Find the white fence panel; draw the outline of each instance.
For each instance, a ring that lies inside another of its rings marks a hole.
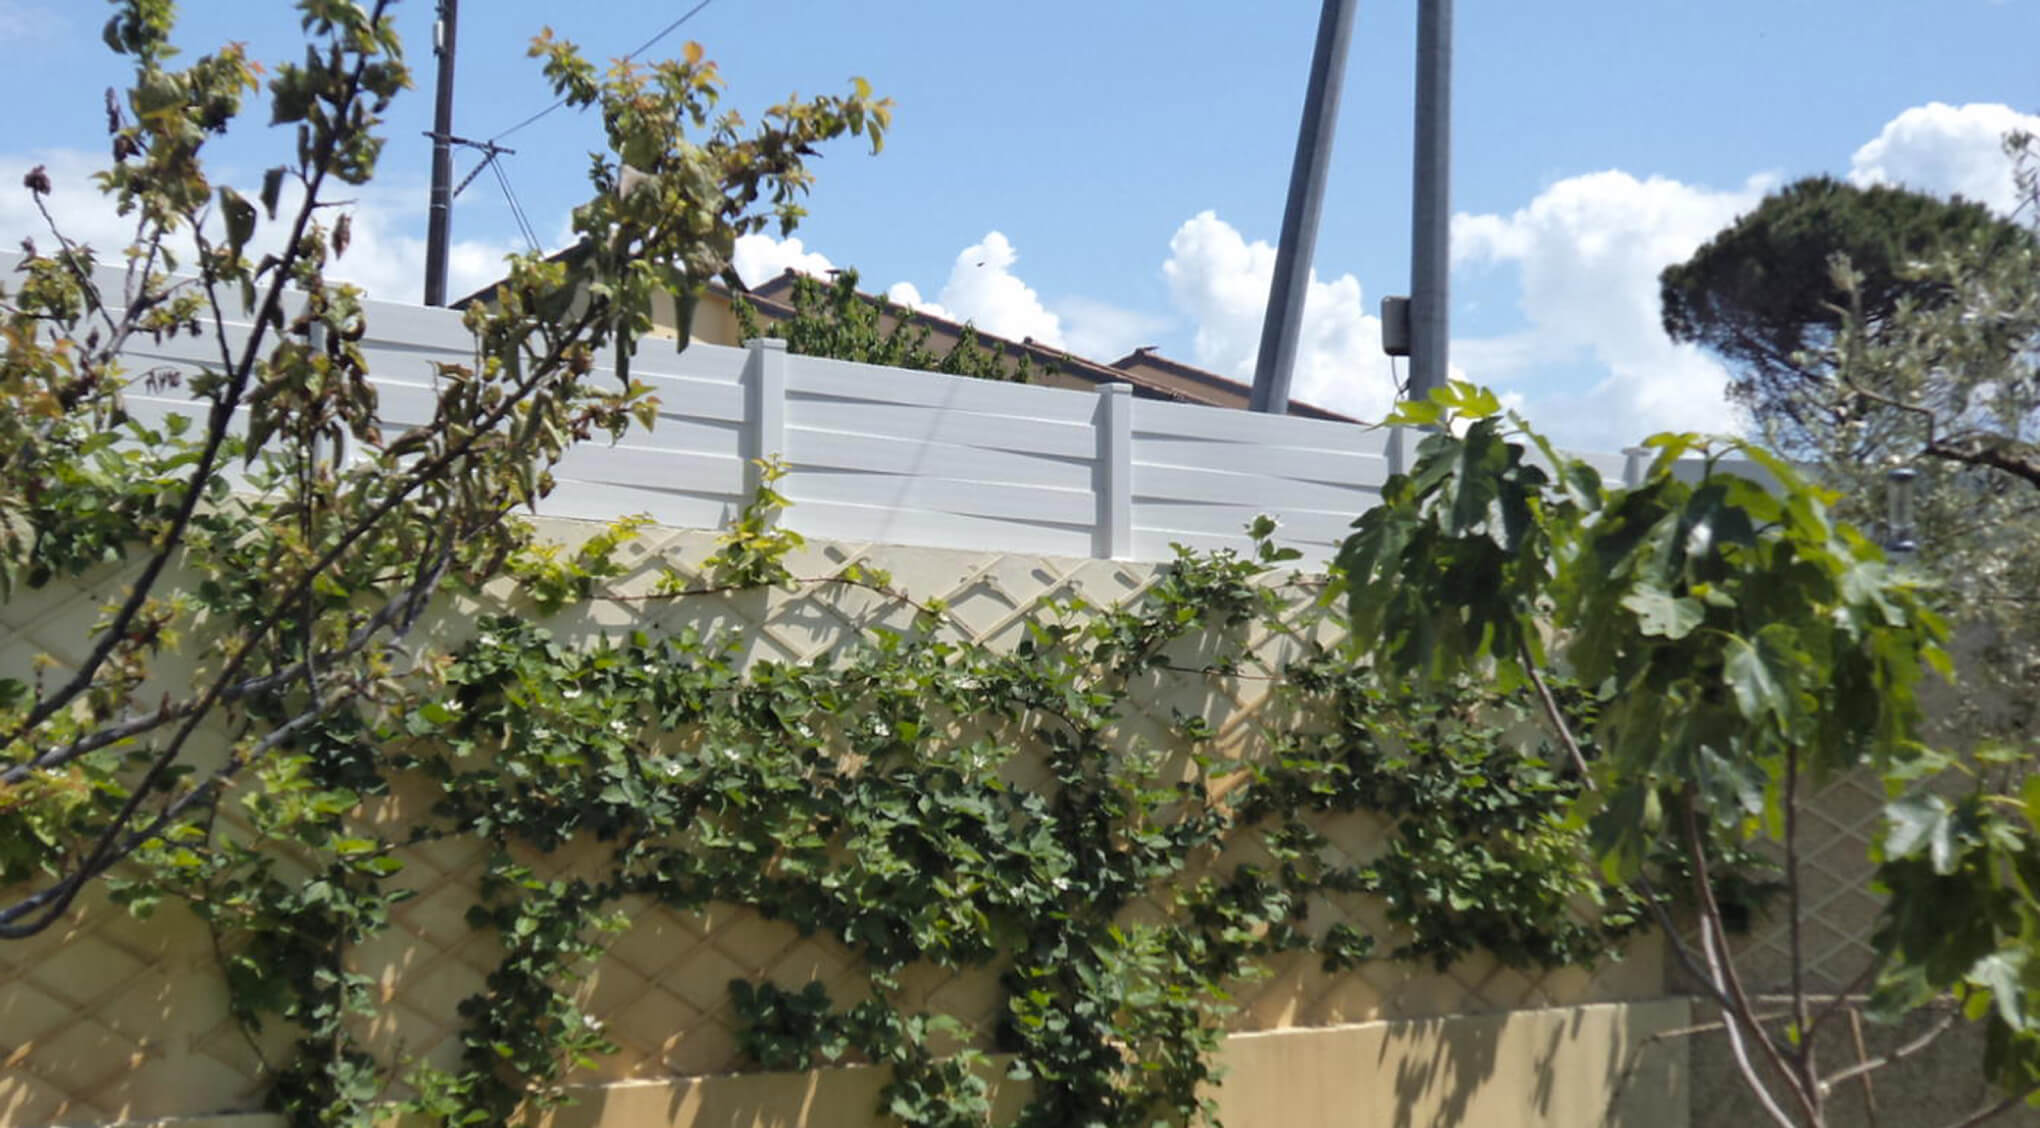
[[[1132,489],[1134,554],[1141,559],[1167,557],[1174,542],[1196,547],[1249,548],[1246,526],[1262,513],[1277,519],[1281,543],[1302,550],[1308,564],[1328,560],[1359,513],[1378,503],[1380,486],[1390,474],[1388,429],[1152,401],[1134,401]]]
[[[1093,392],[1001,383],[790,355],[774,340],[737,349],[696,342],[677,354],[658,340],[646,340],[630,366],[659,400],[656,426],[613,445],[599,438],[572,451],[555,470],[556,491],[539,505],[543,513],[600,520],[641,512],[664,524],[712,528],[732,518],[757,484],[754,459],[778,455],[789,467],[780,491],[794,503],[786,522],[804,533],[848,540],[1134,559],[1167,559],[1175,542],[1198,548],[1247,548],[1246,526],[1262,513],[1277,518],[1279,542],[1304,550],[1306,564],[1327,560],[1421,436],[1383,428],[1134,398],[1130,384],[1107,384]],[[440,365],[473,363],[473,342],[457,312],[374,301],[364,303],[369,335],[362,341],[389,433],[427,422],[437,409]],[[219,344],[210,336],[136,340],[128,358],[134,374],[190,373],[219,364]],[[169,384],[151,390],[137,384],[128,396],[133,414],[152,425],[173,411],[201,418],[207,406]],[[1636,482],[1651,452],[1582,455],[1611,486]],[[1740,459],[1717,467],[1770,484],[1771,475]],[[229,344],[246,340],[246,319],[228,325]],[[1674,471],[1690,481],[1704,471],[1691,459]],[[99,285],[116,293],[122,276],[107,269]],[[0,253],[0,273],[10,273],[19,256]]]
[[[828,534],[863,539],[917,538],[913,542],[1059,553],[1098,551],[1101,506],[1097,396],[1088,393],[972,380],[806,357],[786,357],[782,443],[790,473],[780,488],[794,505],[786,520],[795,528],[819,533],[830,522],[856,523],[856,528]]]

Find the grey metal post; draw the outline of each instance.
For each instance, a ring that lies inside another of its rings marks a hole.
[[[1416,76],[1413,194],[1410,398],[1421,401],[1446,382],[1449,369],[1449,248],[1451,157],[1452,0],[1419,0]]]
[[[1344,69],[1357,0],[1324,0],[1313,56],[1267,309],[1265,313],[1250,407],[1255,412],[1286,413],[1314,247],[1331,154]]]
[[[429,306],[445,306],[450,234],[450,214],[452,199],[452,121],[458,0],[439,0],[439,13],[435,37],[435,50],[438,60],[430,197],[424,303]]]

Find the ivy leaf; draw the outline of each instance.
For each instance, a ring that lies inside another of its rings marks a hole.
[[[1700,602],[1690,597],[1675,597],[1661,588],[1645,585],[1622,599],[1620,604],[1638,615],[1639,627],[1644,634],[1675,640],[1685,638],[1704,619],[1704,608]]]

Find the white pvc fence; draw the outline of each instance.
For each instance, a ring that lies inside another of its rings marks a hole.
[[[784,522],[804,534],[834,539],[1139,560],[1168,559],[1173,542],[1200,548],[1245,548],[1245,525],[1262,513],[1280,521],[1279,540],[1317,561],[1329,556],[1356,515],[1373,505],[1399,454],[1390,429],[1134,398],[1131,385],[1104,385],[1094,392],[1016,385],[791,355],[775,340],[735,349],[696,342],[677,356],[666,341],[646,341],[632,362],[632,377],[651,383],[660,402],[656,428],[574,449],[556,471],[557,488],[539,507],[547,515],[604,520],[640,512],[670,527],[717,527],[734,515],[757,483],[753,460],[776,455],[790,468],[779,488],[793,503]],[[454,311],[371,301],[363,343],[391,434],[429,420],[436,399],[434,362],[470,363],[471,339]],[[209,339],[180,338],[133,348],[131,372],[218,362],[218,346]],[[138,385],[130,395],[132,412],[145,420],[200,408],[177,392],[148,395]],[[1587,456],[1607,478],[1633,479],[1643,464],[1639,457]]]

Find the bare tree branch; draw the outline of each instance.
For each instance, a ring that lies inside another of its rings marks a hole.
[[[1729,1030],[1731,1046],[1746,1084],[1778,1124],[1793,1128],[1793,1123],[1779,1106],[1749,1060],[1744,1036],[1754,1039],[1770,1065],[1785,1082],[1813,1126],[1821,1123],[1820,1111],[1812,1096],[1801,1091],[1800,1080],[1784,1059],[1755,1014],[1731,960],[1727,958],[1725,933],[1720,926],[1720,908],[1713,894],[1705,856],[1704,843],[1690,789],[1680,803],[1685,842],[1700,914],[1701,940],[1712,980],[1731,1005],[1723,1012],[1730,1017]]]
[[[1823,1092],[1831,1091],[1834,1086],[1853,1077],[1866,1074],[1912,1057],[1928,1048],[1951,1028],[1959,1015],[1951,1010],[1925,1032],[1890,1052],[1835,1072],[1820,1082]]]

